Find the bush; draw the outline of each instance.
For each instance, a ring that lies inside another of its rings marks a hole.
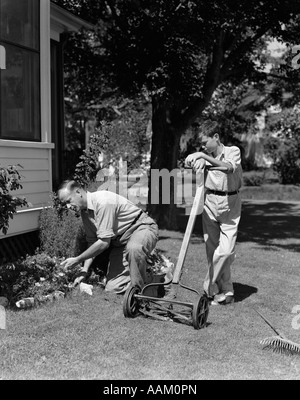
[[[292,140],[285,140],[279,147],[277,153],[277,157],[273,167],[278,174],[279,175],[280,183],[285,184],[300,184],[300,162],[299,158],[300,148],[300,140]]]
[[[300,110],[298,106],[293,108],[284,110],[270,127],[272,131],[276,132],[276,137],[269,135],[265,142],[265,149],[272,158],[273,160],[273,170],[278,173],[279,180],[281,184],[300,184],[300,162],[299,158],[300,148]]]
[[[52,194],[52,204],[49,208],[44,208],[41,212],[39,221],[41,250],[51,257],[66,258],[76,256],[86,249],[85,235],[82,223],[81,218],[75,215],[74,212],[70,211],[60,202],[55,194]]]
[[[264,182],[264,173],[261,173],[253,171],[249,173],[243,175],[243,182],[244,186],[261,186]]]
[[[18,207],[29,205],[25,198],[10,195],[10,191],[14,191],[22,188],[20,181],[21,177],[16,167],[22,167],[19,165],[15,166],[11,165],[6,168],[0,166],[0,230],[5,234],[7,233],[9,225],[9,218],[12,219],[17,210],[17,206]]]

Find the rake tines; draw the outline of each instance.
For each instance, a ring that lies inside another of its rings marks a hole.
[[[270,350],[271,350],[277,353],[284,353],[291,356],[293,355],[300,354],[300,345],[287,339],[283,338],[280,336],[272,336],[274,337],[266,338],[260,341],[260,343],[264,345],[263,349]]]
[[[289,355],[299,355],[300,353],[300,344],[298,344],[286,338],[284,334],[279,332],[266,318],[259,311],[255,310],[261,317],[272,329],[278,336],[275,336],[268,338],[263,339],[263,340],[259,342],[264,345],[263,349],[271,350],[278,353],[283,353]]]

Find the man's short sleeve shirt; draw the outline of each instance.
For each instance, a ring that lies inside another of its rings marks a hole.
[[[102,190],[91,193],[87,191],[87,210],[82,211],[81,215],[85,230],[88,243],[91,244],[100,239],[114,238],[124,233],[131,225],[141,212],[141,210],[135,205],[124,197],[109,191],[103,190]]]

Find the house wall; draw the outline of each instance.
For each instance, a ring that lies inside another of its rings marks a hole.
[[[36,143],[34,145],[30,143],[22,143],[18,144],[8,141],[4,144],[1,140],[1,151],[0,162],[2,166],[15,165],[19,164],[23,167],[18,169],[21,175],[21,183],[23,188],[16,191],[12,192],[13,195],[24,196],[30,204],[28,208],[22,207],[10,222],[8,231],[5,237],[19,234],[38,229],[38,217],[41,209],[49,204],[50,199],[49,194],[52,189],[51,164],[51,145]],[[5,236],[1,233],[0,239]]]
[[[27,201],[32,204],[27,208],[20,208],[14,218],[10,221],[8,233],[4,236],[0,231],[0,240],[9,237],[37,230],[39,226],[38,221],[41,209],[49,205],[50,195],[53,189],[52,164],[53,158],[57,164],[58,154],[61,150],[59,146],[53,151],[62,139],[64,122],[60,121],[61,127],[60,131],[55,125],[52,133],[51,118],[53,114],[51,108],[51,46],[50,39],[54,42],[60,42],[62,32],[79,30],[83,26],[88,29],[92,29],[92,25],[67,12],[49,0],[40,0],[40,86],[41,138],[40,142],[0,139],[0,165],[5,167],[18,164],[22,166],[19,170],[22,177],[21,182],[23,188],[11,194],[18,196],[25,196]],[[3,53],[6,49],[1,48],[1,68],[5,68]],[[62,76],[58,80],[59,85],[63,85]],[[63,96],[61,92],[53,94]],[[52,80],[55,75],[52,70]],[[56,71],[58,75],[63,71]]]
[[[0,234],[0,239],[39,229],[38,219],[41,209],[49,204],[50,199],[49,195],[52,190],[52,176],[51,169],[52,157],[51,150],[55,147],[51,142],[51,109],[50,102],[51,98],[50,65],[50,0],[40,0],[40,65],[41,111],[41,142],[36,142],[12,140],[0,140],[0,164],[5,167],[20,164],[23,168],[18,169],[22,177],[21,182],[23,188],[17,191],[12,192],[13,195],[26,197],[27,201],[31,203],[31,206],[27,208],[21,208],[10,222],[8,231],[6,235]]]

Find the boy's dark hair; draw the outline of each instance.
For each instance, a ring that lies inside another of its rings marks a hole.
[[[198,136],[202,136],[205,135],[209,137],[212,137],[214,134],[219,132],[219,127],[217,122],[212,120],[206,120],[201,124],[199,125]]]

